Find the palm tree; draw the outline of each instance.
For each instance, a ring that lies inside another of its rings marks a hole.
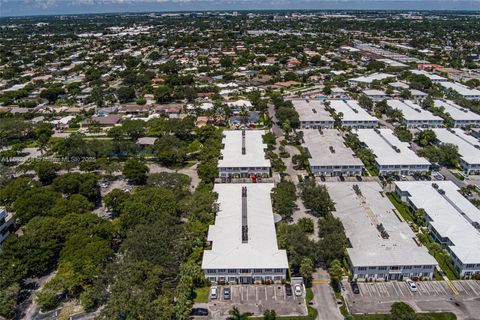
[[[243,313],[242,314],[236,306],[234,306],[232,310],[229,311],[229,317],[227,317],[227,320],[248,320],[250,316],[251,316],[254,314],[249,312]]]

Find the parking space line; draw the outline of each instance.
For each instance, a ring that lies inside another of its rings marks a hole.
[[[274,300],[277,300],[276,294],[276,290],[275,286],[273,286],[274,294]]]
[[[365,283],[365,287],[367,291],[369,296],[372,296],[369,286],[366,284]]]
[[[391,283],[392,286],[395,292],[396,296],[399,296],[399,294],[397,290],[395,285],[393,284],[395,283]]]
[[[435,292],[435,295],[439,295],[439,292],[438,292],[436,287],[435,287],[434,283],[429,283],[430,288]]]
[[[401,295],[401,296],[405,296],[403,292],[398,284],[399,283],[393,282],[393,284],[399,291]]]
[[[471,282],[472,286],[476,288],[480,293],[480,282],[473,280]]]
[[[439,288],[440,290],[441,288],[441,292],[442,290],[444,295],[448,295],[448,292],[445,287],[443,283],[444,282],[437,282],[437,284]]]
[[[268,291],[268,287],[265,287],[265,300],[268,300],[268,296],[267,291]]]
[[[462,284],[458,281],[457,280],[454,284],[454,285],[461,293],[465,293],[465,294],[469,295],[469,294],[465,289]]]
[[[256,293],[255,291],[256,297],[257,302],[258,300],[258,287],[255,287],[256,291],[255,289]]]
[[[417,282],[417,286],[418,290],[416,291],[418,291],[420,295],[425,294],[430,295],[429,291],[428,290],[424,284],[420,282]]]
[[[471,284],[469,280],[466,280],[467,285],[469,286],[476,296],[477,295],[479,294],[477,292]]]
[[[389,293],[385,284],[386,283],[380,283],[383,293],[383,294],[387,294],[385,295],[390,296],[390,293]]]

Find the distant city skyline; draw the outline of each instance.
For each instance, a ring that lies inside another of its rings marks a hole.
[[[432,10],[480,11],[480,0],[432,0],[428,1],[404,0],[400,1],[390,0],[273,0],[266,1],[250,0],[0,0],[0,17],[13,16],[74,14],[102,13],[139,12],[199,11],[252,10],[381,10],[413,10],[417,11]]]

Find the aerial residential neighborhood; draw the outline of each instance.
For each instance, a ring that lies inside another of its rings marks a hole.
[[[125,0],[82,1],[78,0],[0,1],[0,319],[211,320],[279,319],[290,320],[480,320],[480,9],[476,1],[373,1],[273,0],[267,3],[250,0],[187,1]]]

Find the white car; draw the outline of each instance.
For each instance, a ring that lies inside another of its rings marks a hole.
[[[408,278],[405,281],[407,285],[412,292],[416,292],[417,291],[417,287],[415,283],[415,282]]]
[[[218,298],[218,291],[217,287],[213,286],[212,288],[211,286],[210,293],[210,298],[213,300]]]
[[[302,289],[300,285],[298,284],[297,283],[294,287],[295,296],[301,296],[302,294]]]

